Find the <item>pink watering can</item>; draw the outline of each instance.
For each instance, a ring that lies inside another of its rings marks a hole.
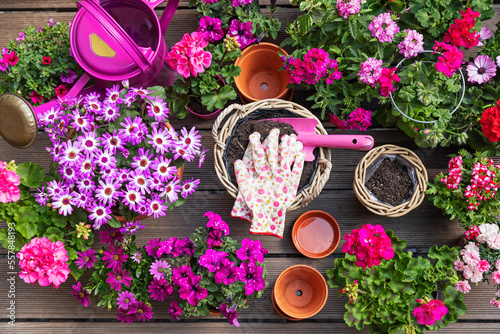
[[[72,23],[70,33],[70,45],[72,55],[85,72],[66,95],[62,99],[54,100],[34,108],[29,102],[15,94],[7,93],[0,96],[0,135],[11,145],[20,148],[26,148],[32,145],[36,138],[37,130],[36,115],[49,110],[65,100],[106,87],[123,80],[129,80],[129,86],[172,85],[175,73],[164,60],[168,50],[164,38],[165,31],[179,4],[179,0],[169,0],[160,20],[153,9],[165,0],[87,0],[83,0],[77,3],[79,9]],[[98,85],[82,90],[91,78],[94,77]]]

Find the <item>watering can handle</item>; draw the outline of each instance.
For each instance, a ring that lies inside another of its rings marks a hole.
[[[179,2],[179,0],[169,0],[163,13],[160,19],[160,24],[162,35],[164,35],[169,24],[178,6]],[[153,9],[161,3],[165,1],[166,0],[142,0],[152,9]]]

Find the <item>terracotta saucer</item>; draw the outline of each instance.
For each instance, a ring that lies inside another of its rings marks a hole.
[[[277,279],[273,290],[276,304],[279,309],[288,316],[297,319],[305,319],[316,315],[325,305],[328,295],[328,288],[325,279],[319,271],[307,265],[296,265],[288,268],[281,273]]]
[[[290,320],[295,321],[299,321],[303,319],[299,319],[295,318],[289,316],[280,309],[277,305],[275,299],[274,288],[272,291],[272,302],[275,309],[278,314],[284,318]]]
[[[293,243],[299,252],[310,258],[323,258],[333,253],[339,244],[341,235],[339,226],[336,220],[329,214],[320,210],[311,210],[301,215],[296,221],[293,227],[292,234]]]

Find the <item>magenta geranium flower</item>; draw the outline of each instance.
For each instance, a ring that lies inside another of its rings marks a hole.
[[[152,264],[149,271],[151,275],[153,275],[155,280],[159,280],[165,278],[165,273],[171,266],[169,263],[163,260],[155,260]]]
[[[157,300],[164,301],[166,297],[170,297],[173,291],[173,286],[168,284],[167,280],[163,279],[164,278],[160,279],[159,280],[155,278],[151,283],[148,288],[148,292],[150,293],[150,297],[154,300]]]
[[[128,309],[130,305],[134,304],[136,301],[134,294],[128,291],[122,291],[124,292],[120,292],[117,298],[117,306],[123,310],[127,310]]]
[[[253,241],[247,238],[242,240],[241,245],[242,247],[236,251],[236,254],[240,260],[244,261],[248,260],[254,263],[257,261],[261,263],[264,262],[264,255],[268,253],[267,249],[263,249],[260,241],[258,240]]]
[[[413,310],[413,315],[417,318],[417,322],[422,325],[426,325],[431,326],[437,321],[441,320],[443,316],[447,314],[447,308],[442,301],[438,300],[431,300],[426,304],[423,300],[417,299],[417,300],[421,305]]]
[[[235,19],[233,19],[230,24],[228,34],[232,37],[237,37],[238,41],[241,45],[240,48],[242,49],[254,42],[255,40],[251,31],[252,29],[252,24],[250,21],[246,22],[241,22]]]
[[[224,33],[221,27],[221,20],[217,18],[213,18],[208,16],[205,16],[200,19],[199,26],[197,29],[198,32],[204,32],[207,39],[209,43],[213,43],[223,38],[224,37]]]
[[[246,295],[250,295],[255,292],[265,289],[265,281],[263,277],[263,268],[259,266],[250,264],[244,262],[240,264],[240,269],[236,275],[237,280],[245,283],[245,291]]]
[[[7,164],[1,161],[0,162],[0,203],[17,202],[20,198],[20,191],[18,187],[21,184],[20,177],[16,172],[7,168]]]
[[[84,305],[87,308],[90,303],[90,296],[87,290],[82,287],[81,282],[77,282],[77,285],[73,285],[72,287],[73,291],[69,292],[79,301],[80,305]]]
[[[136,302],[135,304],[130,306],[129,309],[129,313],[131,314],[135,314],[137,318],[137,320],[141,320],[143,322],[148,321],[152,318],[153,314],[152,307],[148,306],[146,303],[142,302]]]
[[[179,317],[182,313],[182,309],[178,306],[177,301],[175,301],[175,300],[171,302],[169,308],[169,312],[172,317],[173,320],[179,320]]]
[[[117,245],[111,245],[108,250],[103,251],[103,255],[102,260],[105,264],[107,268],[113,268],[113,270],[121,268],[122,264],[126,262],[126,261],[129,256],[124,252],[123,248]]]
[[[191,276],[186,281],[182,280],[179,291],[179,295],[183,300],[187,300],[189,304],[193,306],[197,306],[200,300],[205,298],[209,295],[207,289],[203,288],[199,285],[201,280],[201,276]]]
[[[113,228],[108,225],[106,225],[104,230],[100,230],[98,233],[101,240],[101,244],[112,245],[115,241],[115,240],[119,242],[123,241],[123,234],[117,228]]]
[[[208,248],[204,255],[200,256],[199,262],[200,266],[202,266],[206,268],[212,273],[216,271],[216,270],[220,268],[222,259],[226,258],[229,255],[225,252],[218,252],[213,249]]]
[[[129,287],[132,280],[132,278],[129,273],[125,270],[120,268],[106,274],[109,276],[106,280],[106,282],[110,284],[111,288],[115,290],[115,291],[119,291],[121,290],[121,286],[122,284]]]
[[[382,259],[390,260],[394,255],[394,250],[390,239],[381,225],[372,226],[371,224],[366,224],[359,229],[355,229],[350,234],[346,234],[344,238],[346,241],[342,247],[342,251],[351,255],[356,255],[356,265],[363,268],[377,266],[380,264]]]
[[[86,251],[82,252],[78,252],[78,257],[75,263],[79,268],[89,269],[93,267],[96,259],[95,252],[92,248],[90,248]]]

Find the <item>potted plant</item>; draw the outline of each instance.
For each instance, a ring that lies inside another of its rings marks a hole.
[[[104,223],[119,228],[124,224],[123,228],[131,232],[142,226],[140,221],[133,221],[149,216],[159,217],[165,215],[167,211],[184,203],[187,196],[193,193],[200,180],[188,179],[181,183],[182,167],[186,161],[190,162],[199,156],[201,165],[207,152],[201,148],[201,137],[195,129],[188,130],[183,128],[179,134],[168,123],[169,110],[163,100],[165,90],[161,87],[154,87],[150,90],[141,88],[120,89],[117,84],[107,90],[106,96],[100,99],[99,94],[91,93],[81,99],[70,99],[57,108],[53,108],[37,116],[38,122],[49,134],[51,146],[47,148],[53,159],[51,170],[56,177],[52,183],[41,189],[41,193],[45,194],[53,207],[58,209],[62,207],[70,214],[75,207],[86,209],[95,229],[99,229]],[[54,197],[58,193],[71,202],[56,202]],[[115,218],[121,216],[121,222]]]
[[[266,285],[265,279],[267,274],[264,257],[268,250],[262,248],[260,241],[245,239],[240,243],[229,237],[229,227],[219,216],[211,211],[204,214],[209,220],[206,226],[198,228],[189,238],[180,239],[175,237],[164,240],[157,238],[152,239],[143,247],[138,247],[135,242],[135,236],[125,235],[112,228],[100,232],[101,242],[105,246],[87,267],[94,270],[86,286],[82,286],[80,282],[73,286],[73,293],[80,302],[86,306],[90,303],[90,294],[94,293],[101,298],[97,305],[109,308],[117,308],[117,319],[123,322],[147,321],[152,318],[153,312],[149,300],[163,301],[176,295],[182,300],[179,304],[176,300],[169,302],[169,312],[174,320],[178,320],[180,316],[208,316],[211,310],[218,310],[234,325],[239,326],[237,319],[238,312],[249,298],[260,298]]]
[[[173,46],[167,57],[168,64],[178,72],[184,78],[175,80],[174,85],[165,87],[167,99],[171,108],[179,118],[184,118],[188,111],[204,119],[214,119],[229,100],[236,98],[236,93],[231,85],[235,77],[239,76],[240,68],[230,63],[240,55],[239,43],[232,37],[226,36],[222,43],[215,44],[209,43],[211,34],[207,32],[194,32],[190,34],[185,34],[180,42]]]
[[[31,267],[30,274],[22,277],[28,284],[37,281],[44,286],[52,284],[56,287],[66,279],[69,273],[77,280],[84,271],[79,269],[76,263],[77,253],[88,250],[93,242],[93,234],[89,224],[86,212],[78,207],[70,214],[66,214],[61,209],[55,210],[49,203],[48,206],[44,196],[30,194],[30,188],[39,188],[41,184],[45,186],[54,179],[50,176],[46,177],[44,169],[32,162],[23,163],[16,166],[13,161],[8,164],[0,161],[0,221],[5,221],[7,227],[0,229],[0,241],[3,247],[11,253],[19,252],[24,253],[21,249],[27,250],[33,247],[43,249],[49,248],[51,253],[56,249],[60,249],[67,257],[60,266],[63,279],[58,280],[45,272],[35,272],[31,271],[38,266],[46,271],[46,266],[40,263]],[[15,271],[13,265],[10,270]]]
[[[0,61],[0,93],[9,92],[18,94],[31,101],[33,105],[38,105],[56,96],[61,97],[67,93],[69,85],[73,83],[82,71],[70,54],[69,31],[69,24],[56,22],[51,19],[47,24],[37,28],[32,26],[19,33],[19,37],[14,41],[10,41],[6,47],[2,49]]]
[[[477,284],[482,281],[490,282],[488,278],[490,277],[497,287],[497,291],[494,298],[489,302],[492,307],[500,308],[500,294],[499,290],[500,284],[500,238],[499,227],[497,223],[486,223],[478,226],[476,225],[471,226],[465,233],[462,249],[455,263],[455,269],[460,275],[462,279],[455,286],[456,290],[465,294],[471,290],[470,282]]]
[[[440,247],[434,246],[429,250],[428,259],[420,257],[414,258],[411,252],[404,252],[406,242],[395,237],[392,231],[385,232],[382,226],[367,224],[346,235],[342,251],[346,253],[345,258],[336,258],[334,269],[327,270],[329,286],[339,288],[339,294],[347,294],[349,300],[346,304],[344,319],[349,326],[354,326],[359,330],[367,326],[371,333],[421,333],[425,330],[435,330],[457,321],[458,316],[465,314],[466,307],[463,301],[463,294],[455,290],[454,286],[458,281],[458,275],[452,267],[458,253],[458,248]]]
[[[457,219],[465,229],[475,225],[479,226],[486,223],[496,223],[497,219],[495,218],[500,212],[499,196],[497,192],[498,185],[500,181],[500,166],[494,164],[493,160],[488,158],[485,152],[476,152],[474,155],[462,148],[457,155],[452,155],[448,165],[448,173],[440,172],[434,179],[434,183],[428,183],[428,190],[425,192],[429,195],[429,200],[438,208],[442,210],[444,214],[450,215],[450,219]]]

